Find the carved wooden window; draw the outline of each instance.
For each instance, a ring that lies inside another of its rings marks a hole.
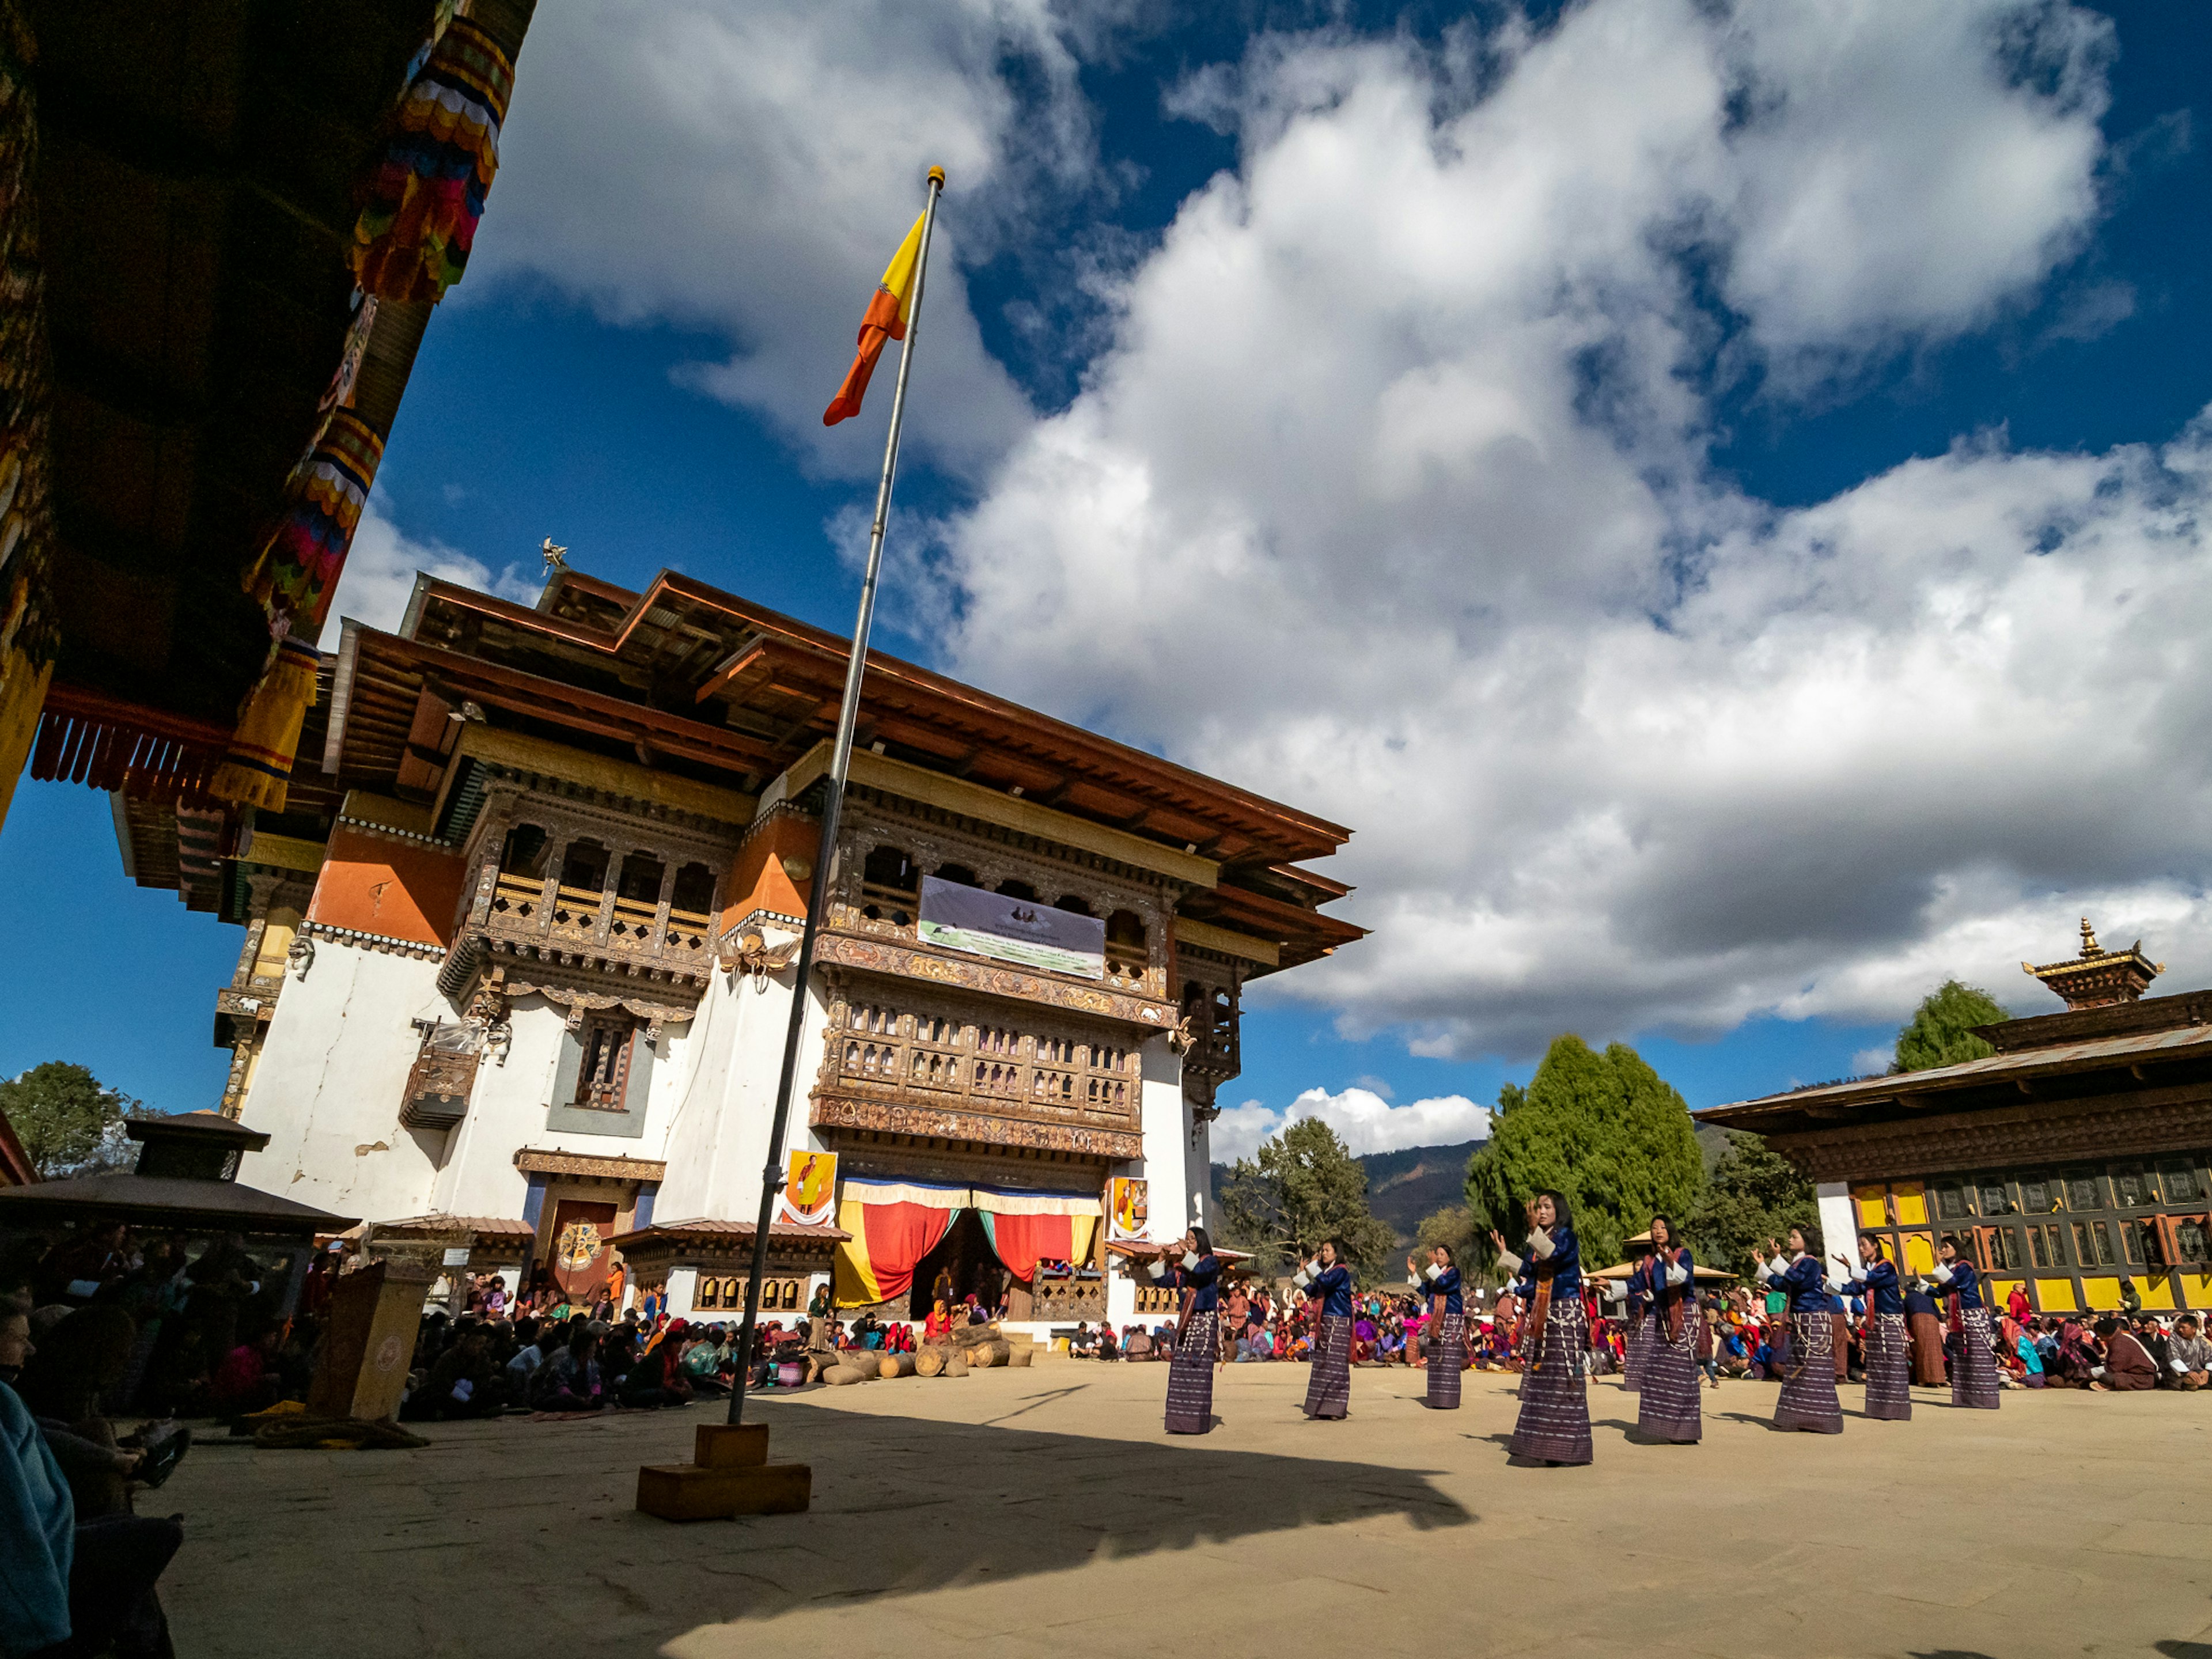
[[[469,1103],[482,1053],[482,1030],[466,1024],[440,1021],[426,1030],[405,1085],[399,1116],[403,1127],[435,1130],[449,1128],[460,1121]]]
[[[2064,1245],[2064,1228],[2057,1223],[2032,1226],[2027,1228],[2031,1260],[2035,1268],[2063,1269],[2068,1264]]]
[[[886,921],[902,927],[912,924],[919,910],[920,872],[905,850],[896,846],[884,845],[872,848],[862,866],[861,913],[870,920]]]
[[[632,1046],[637,1028],[634,1018],[625,1016],[587,1016],[581,1032],[582,1055],[573,1104],[588,1109],[617,1111],[623,1109]]]
[[[2161,1218],[2159,1226],[2164,1236],[2166,1265],[2194,1267],[2201,1272],[2212,1253],[2212,1239],[2208,1239],[2208,1216],[2200,1214]]]
[[[2012,1213],[2014,1207],[2009,1200],[2007,1184],[1985,1179],[1979,1186],[1979,1213],[1985,1218],[1998,1217]]]
[[[2114,1170],[2113,1178],[2117,1207],[2133,1208],[2154,1205],[2160,1201],[2155,1179],[2148,1170],[2138,1167],[2128,1167]]]
[[[1940,1218],[1945,1221],[1964,1219],[1973,1213],[1970,1205],[1969,1190],[1957,1186],[1947,1186],[1938,1189],[1937,1195]]]
[[[1108,917],[1105,945],[1106,970],[1108,981],[1135,982],[1142,981],[1151,964],[1147,934],[1142,919],[1131,910],[1119,909]]]
[[[2095,1211],[2104,1208],[2099,1179],[2094,1176],[2076,1176],[2069,1178],[2066,1184],[2068,1208],[2076,1211]]]
[[[2075,1253],[2079,1265],[2084,1267],[2115,1266],[2114,1249],[2109,1231],[2103,1222],[2077,1222],[2073,1224]]]
[[[2203,1195],[2203,1188],[2193,1168],[2185,1164],[2170,1164],[2161,1166],[2160,1177],[2167,1202],[2178,1204],[2191,1204],[2199,1201]]]

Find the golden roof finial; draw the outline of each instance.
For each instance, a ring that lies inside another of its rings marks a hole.
[[[2100,945],[2091,922],[2087,917],[2082,917],[2080,923],[2080,931],[2082,940],[2081,954],[2083,958],[2092,958],[2105,954]]]

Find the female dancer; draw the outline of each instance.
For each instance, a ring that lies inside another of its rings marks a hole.
[[[1990,1315],[1982,1296],[1978,1270],[1958,1253],[1955,1237],[1946,1234],[1939,1244],[1939,1263],[1929,1275],[1948,1304],[1953,1406],[1980,1409],[1999,1409],[2000,1395],[1992,1344]]]
[[[1215,1364],[1218,1356],[1218,1264],[1206,1229],[1194,1224],[1181,1239],[1179,1265],[1163,1261],[1151,1268],[1155,1281],[1176,1287],[1182,1292],[1176,1346],[1168,1381],[1165,1415],[1166,1432],[1202,1434],[1210,1431]]]
[[[1313,1346],[1309,1386],[1303,1408],[1309,1419],[1343,1419],[1348,1415],[1352,1316],[1352,1279],[1340,1241],[1332,1237],[1322,1243],[1314,1260],[1307,1263],[1293,1280],[1297,1290],[1319,1300],[1321,1311]]]
[[[1579,1253],[1566,1200],[1557,1192],[1546,1190],[1528,1206],[1530,1225],[1526,1260],[1506,1249],[1502,1235],[1491,1234],[1502,1266],[1517,1277],[1525,1274],[1532,1299],[1523,1319],[1526,1368],[1520,1389],[1522,1406],[1510,1447],[1512,1455],[1553,1465],[1591,1462],[1593,1451],[1583,1364],[1588,1327],[1582,1300]]]
[[[1846,1291],[1865,1297],[1867,1307],[1863,1340],[1865,1360],[1865,1413],[1870,1419],[1911,1420],[1909,1345],[1900,1285],[1896,1266],[1882,1256],[1875,1235],[1862,1232],[1856,1239],[1861,1268],[1845,1285]],[[1840,1255],[1832,1258],[1849,1269]]]
[[[1677,1243],[1671,1218],[1660,1214],[1651,1220],[1652,1255],[1641,1263],[1629,1282],[1631,1297],[1643,1295],[1650,1309],[1642,1324],[1645,1333],[1638,1413],[1638,1430],[1653,1437],[1678,1443],[1694,1443],[1701,1438],[1699,1347],[1704,1318],[1697,1293],[1692,1251]]]
[[[1429,1328],[1436,1334],[1436,1345],[1428,1359],[1425,1405],[1431,1409],[1458,1409],[1461,1404],[1462,1373],[1466,1363],[1465,1321],[1461,1276],[1449,1247],[1439,1244],[1431,1249],[1430,1263],[1424,1269],[1412,1255],[1407,1258],[1408,1277],[1429,1296],[1431,1317]]]
[[[1774,1419],[1776,1427],[1823,1433],[1841,1433],[1843,1425],[1832,1364],[1833,1329],[1829,1288],[1823,1277],[1818,1229],[1808,1224],[1789,1231],[1790,1259],[1785,1264],[1775,1240],[1767,1241],[1773,1259],[1754,1273],[1755,1281],[1783,1290],[1789,1297],[1792,1342]]]

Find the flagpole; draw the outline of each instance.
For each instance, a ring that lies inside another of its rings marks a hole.
[[[928,191],[906,335],[902,348],[862,586],[820,824],[813,884],[794,968],[793,991],[762,1181],[762,1194],[738,1351],[741,1360],[731,1392],[727,1421],[739,1425],[750,1370],[775,1197],[782,1184],[783,1149],[809,998],[809,982],[820,926],[830,900],[842,800],[848,773],[901,434],[910,368],[917,342],[934,218],[945,177],[943,167],[933,167],[928,173]]]

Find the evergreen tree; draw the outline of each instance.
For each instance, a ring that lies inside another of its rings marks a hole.
[[[1428,1250],[1441,1243],[1453,1250],[1455,1261],[1463,1267],[1474,1267],[1477,1237],[1474,1215],[1463,1204],[1440,1208],[1422,1219],[1416,1229],[1413,1254],[1425,1258]]]
[[[1584,1261],[1595,1268],[1620,1260],[1626,1239],[1644,1231],[1655,1212],[1682,1218],[1693,1207],[1704,1186],[1703,1163],[1686,1103],[1630,1046],[1614,1042],[1601,1054],[1570,1033],[1555,1039],[1528,1085],[1502,1088],[1489,1141],[1471,1160],[1467,1192],[1479,1235],[1495,1228],[1514,1245],[1526,1235],[1525,1202],[1540,1189],[1564,1193],[1571,1204]]]
[[[1697,1258],[1703,1264],[1737,1273],[1744,1272],[1768,1238],[1784,1239],[1790,1226],[1817,1222],[1817,1206],[1812,1182],[1757,1135],[1730,1132],[1730,1148],[1716,1166],[1701,1201],[1684,1223]],[[1828,1252],[1850,1254],[1848,1240],[1826,1240]]]
[[[1340,1237],[1352,1264],[1369,1279],[1390,1276],[1395,1231],[1368,1210],[1366,1171],[1328,1124],[1318,1118],[1300,1118],[1261,1145],[1254,1159],[1241,1159],[1231,1168],[1220,1188],[1219,1200],[1224,1240],[1256,1251],[1261,1272],[1274,1270],[1299,1249],[1311,1251],[1329,1237]]]
[[[1923,1000],[1911,1022],[1899,1030],[1892,1073],[1916,1072],[1985,1057],[1996,1052],[1990,1043],[1973,1033],[1972,1027],[2004,1022],[2010,1017],[1989,993],[1952,978]]]
[[[100,1083],[87,1067],[75,1063],[52,1061],[35,1066],[13,1079],[0,1080],[0,1108],[14,1127],[29,1158],[43,1177],[84,1174],[129,1164],[133,1150],[121,1129],[126,1117],[145,1115],[141,1103]]]

